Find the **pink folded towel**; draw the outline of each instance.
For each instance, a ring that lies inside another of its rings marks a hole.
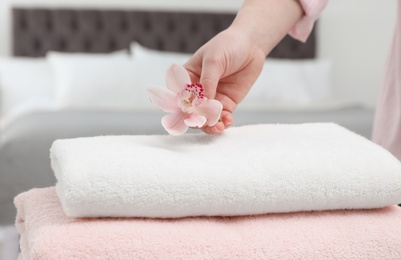
[[[21,252],[20,259],[198,259],[401,259],[401,208],[392,206],[381,209],[367,210],[297,213],[263,215],[247,217],[205,217],[174,219],[144,219],[138,218],[110,219],[76,219],[65,217],[54,188],[33,189],[16,197],[15,202],[18,212],[16,224],[21,237]]]

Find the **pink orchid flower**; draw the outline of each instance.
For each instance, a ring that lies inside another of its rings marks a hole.
[[[223,106],[219,101],[212,99],[207,99],[204,95],[204,87],[199,83],[195,84],[191,83],[190,77],[186,69],[182,65],[173,64],[168,70],[166,80],[168,88],[148,88],[148,94],[151,101],[158,107],[165,112],[169,113],[162,118],[162,125],[169,134],[174,135],[181,135],[185,133],[189,127],[201,127],[205,125],[212,126],[216,124],[220,118]]]

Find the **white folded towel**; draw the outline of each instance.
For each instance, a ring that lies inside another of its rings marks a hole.
[[[169,217],[258,214],[263,213],[342,209],[374,208],[401,203],[401,163],[388,152],[362,137],[334,124],[319,124],[292,125],[258,125],[230,128],[220,135],[193,134],[178,137],[168,136],[108,136],[55,141],[51,149],[51,163],[58,180],[57,191],[66,215],[74,217],[126,217],[130,216],[147,217]]]

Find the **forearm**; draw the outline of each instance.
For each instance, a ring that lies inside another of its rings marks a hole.
[[[298,0],[245,0],[243,5],[239,11],[231,27],[238,29],[250,37],[255,44],[267,55],[276,45],[290,30],[296,22],[300,20],[303,15],[303,10],[301,5]]]

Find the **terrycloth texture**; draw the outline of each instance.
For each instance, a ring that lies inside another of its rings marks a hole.
[[[249,217],[231,217],[168,219],[73,219],[65,216],[53,188],[31,190],[19,195],[15,200],[18,211],[16,225],[21,237],[21,259],[44,259],[48,260],[59,259],[204,259],[351,259],[401,259],[401,208],[394,206],[376,210],[338,211],[307,213],[274,214]]]
[[[260,214],[265,213],[336,209],[373,208],[401,203],[401,163],[383,148],[337,125],[329,123],[324,124],[276,125],[257,125],[232,128],[219,135],[194,134],[177,137],[169,136],[113,136],[59,140],[54,143],[51,149],[52,166],[58,180],[57,191],[66,214],[75,217],[119,216],[168,217]]]
[[[304,15],[292,28],[289,33],[292,37],[303,42],[306,41],[313,28],[315,22],[319,17],[321,13],[324,9],[328,2],[328,0],[300,0],[300,2],[304,11]]]
[[[390,151],[401,161],[401,72],[401,0],[398,0],[398,16],[392,44],[389,54],[385,76],[380,96],[378,100],[373,131],[372,140]]]

